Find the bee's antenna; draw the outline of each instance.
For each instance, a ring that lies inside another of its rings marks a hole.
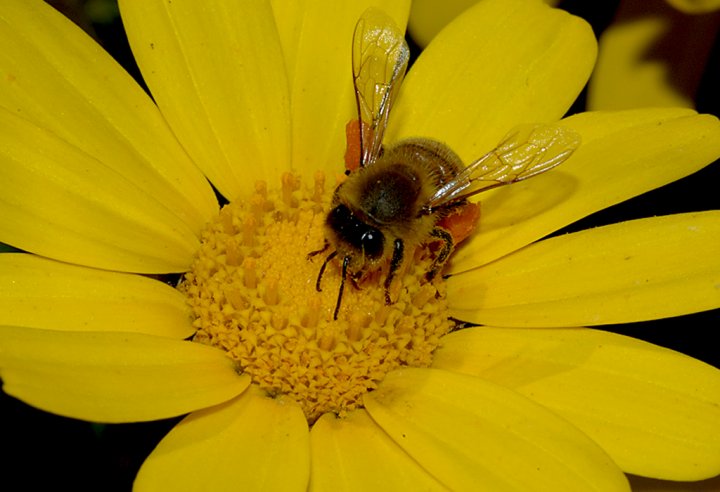
[[[337,251],[334,251],[328,255],[325,259],[319,271],[318,276],[316,282],[316,291],[321,293],[321,280],[328,263],[337,255]],[[322,252],[323,250],[317,251]]]
[[[342,298],[346,278],[347,274],[348,265],[350,260],[350,256],[345,256],[343,260],[341,275],[341,282],[338,294],[336,305],[334,312],[333,319],[337,320]],[[337,252],[334,252],[333,254],[333,255]]]

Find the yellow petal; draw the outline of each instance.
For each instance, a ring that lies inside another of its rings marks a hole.
[[[43,410],[78,419],[101,422],[129,422],[160,419],[179,415],[226,401],[241,393],[249,383],[248,376],[238,376],[232,362],[219,350],[196,343],[134,333],[102,332],[72,332],[0,326],[0,373],[6,393]]]
[[[408,31],[413,40],[422,48],[426,47],[429,43],[437,34],[443,28],[456,17],[468,8],[472,6],[480,0],[448,0],[441,2],[434,0],[415,0],[413,2],[408,24]]]
[[[558,119],[565,113],[586,82],[594,62],[596,43],[590,27],[582,20],[563,11],[549,8],[540,2],[519,0],[484,0],[465,12],[443,30],[421,54],[409,72],[390,121],[387,141],[393,141],[406,137],[430,137],[447,143],[467,163],[494,148],[511,128],[521,123],[544,122]]]
[[[408,25],[408,30],[413,40],[423,49],[440,30],[457,16],[469,7],[483,0],[446,0],[439,2],[436,0],[413,0],[411,12]],[[547,5],[555,5],[560,2],[556,0],[544,0]]]
[[[591,329],[517,329],[478,327],[451,334],[443,339],[443,346],[436,351],[433,367],[481,377],[517,391],[551,409],[577,426],[605,449],[625,472],[675,480],[697,480],[718,475],[720,469],[720,370],[679,353],[627,337]]]
[[[194,331],[185,297],[177,290],[162,282],[139,276],[85,268],[48,260],[37,256],[17,253],[0,254],[0,324],[5,325],[72,331],[115,331],[136,332],[182,339],[191,336]]]
[[[444,486],[438,482],[396,444],[367,414],[363,409],[349,413],[346,417],[338,418],[332,414],[325,414],[314,424],[310,434],[311,454],[311,491],[347,491],[398,490],[419,491],[446,490]]]
[[[640,107],[680,106],[693,107],[696,94],[710,57],[714,39],[720,27],[717,16],[690,16],[677,11],[665,4],[664,0],[630,0],[621,3],[613,22],[602,34],[597,65],[589,86],[588,95],[588,107],[592,109],[618,109]],[[676,1],[667,3],[687,4],[690,8],[697,7],[702,10],[701,2]]]
[[[384,1],[376,0],[366,0],[351,2],[338,2],[333,0],[305,1],[300,8],[297,2],[285,0],[275,0],[273,3],[291,81],[293,156],[293,164],[297,169],[314,170],[319,168],[338,173],[343,172],[343,157],[346,146],[345,127],[349,120],[358,118],[352,79],[351,59],[352,39],[355,26],[362,13],[370,6],[379,7],[395,20],[400,30],[404,31],[409,11],[409,0]]]
[[[3,0],[0,4],[0,86],[0,106],[44,129],[91,159],[98,161],[153,197],[158,203],[167,207],[197,235],[217,207],[214,195],[203,176],[188,158],[151,100],[123,69],[80,29],[44,2],[20,0]],[[0,182],[0,195],[5,196],[5,182]]]
[[[436,369],[404,369],[389,373],[376,391],[367,394],[363,401],[369,414],[397,444],[430,473],[451,490],[521,490],[526,491],[541,490],[596,491],[629,490],[624,476],[607,455],[586,436],[563,420],[542,407],[514,392],[478,378]]]
[[[582,144],[569,160],[550,172],[523,182],[482,194],[480,223],[474,235],[453,255],[452,272],[459,272],[493,261],[585,216],[693,173],[716,159],[720,154],[720,122],[711,115],[698,115],[691,110],[676,108],[583,113],[562,121],[582,136]]]
[[[121,13],[134,55],[157,104],[184,148],[222,194],[231,200],[251,191],[256,180],[262,179],[274,182],[281,170],[289,168],[290,149],[289,105],[288,86],[282,54],[269,3],[261,0],[234,2],[207,0],[200,2],[152,2],[120,1]]]
[[[720,240],[720,211],[711,211],[635,220],[556,237],[542,241],[478,269],[451,277],[448,281],[448,297],[453,317],[474,323],[501,326],[574,326],[607,324],[657,319],[702,311],[720,307],[720,256],[717,251]]]
[[[216,492],[245,490],[306,491],[309,474],[309,436],[306,421],[299,407],[294,402],[269,399],[253,386],[242,395],[222,405],[193,413],[180,422],[158,445],[140,469],[133,488],[136,492],[161,490],[188,491],[206,490]]]
[[[188,269],[200,243],[194,231],[165,204],[157,200],[151,188],[137,186],[134,180],[43,128],[0,108],[0,240],[27,251],[67,262],[107,269],[146,273],[182,272]]]

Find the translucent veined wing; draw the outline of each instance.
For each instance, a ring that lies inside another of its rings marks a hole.
[[[567,160],[580,145],[581,139],[578,133],[568,128],[552,125],[533,124],[518,126],[508,133],[496,148],[466,167],[452,180],[439,189],[430,199],[423,209],[427,214],[438,207],[460,201],[480,192],[521,181],[547,171]]]
[[[360,134],[361,166],[368,165],[375,161],[381,150],[381,146],[391,107],[399,89],[407,67],[409,56],[409,49],[404,39],[403,33],[388,15],[376,9],[370,8],[360,18],[355,29],[353,39],[352,58],[353,78],[361,130]]]

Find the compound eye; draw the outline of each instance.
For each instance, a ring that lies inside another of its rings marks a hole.
[[[366,257],[373,259],[376,259],[382,256],[384,245],[384,238],[381,232],[374,228],[369,228],[361,235],[361,243],[363,251]]]

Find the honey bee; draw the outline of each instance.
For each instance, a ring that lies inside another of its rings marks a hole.
[[[409,50],[402,33],[387,15],[377,9],[368,9],[359,20],[354,31],[352,49],[352,69],[360,129],[360,165],[336,188],[325,223],[326,237],[324,247],[309,256],[332,250],[324,260],[317,277],[316,288],[320,292],[322,276],[329,262],[336,258],[341,259],[341,280],[334,315],[337,320],[347,277],[356,284],[367,273],[388,267],[384,283],[386,304],[391,304],[390,287],[406,255],[420,245],[433,241],[441,244],[425,276],[429,282],[441,270],[455,246],[455,239],[448,229],[440,225],[443,218],[468,204],[468,198],[480,192],[521,181],[549,170],[566,160],[580,144],[580,135],[564,127],[538,124],[520,126],[511,131],[493,150],[466,166],[446,144],[426,138],[409,138],[384,147],[382,141],[392,105],[398,92],[408,64]]]

